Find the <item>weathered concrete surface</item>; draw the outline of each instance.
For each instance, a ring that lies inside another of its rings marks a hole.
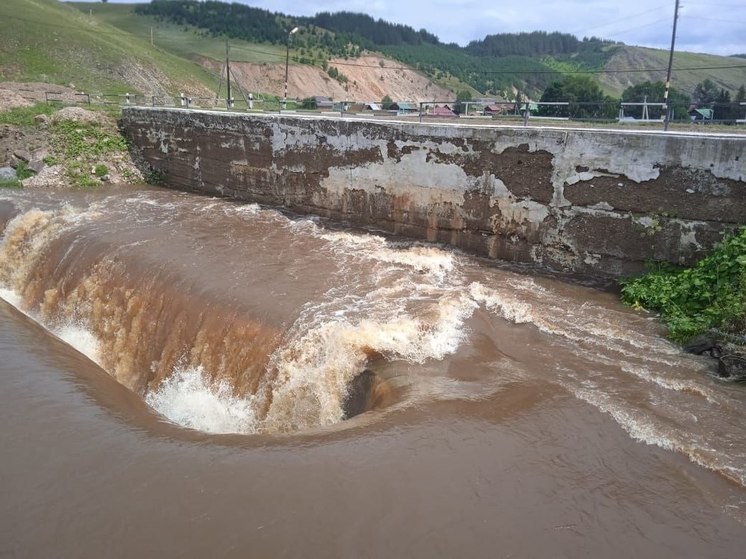
[[[596,130],[518,128],[388,122],[271,115],[249,115],[167,109],[125,108],[122,124],[142,165],[163,174],[166,184],[175,188],[281,206],[297,211],[342,219],[412,237],[447,243],[483,256],[538,264],[547,268],[593,275],[615,276],[638,272],[649,258],[690,265],[726,233],[746,223],[746,136],[666,134]]]

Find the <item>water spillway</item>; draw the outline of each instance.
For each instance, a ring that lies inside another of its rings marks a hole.
[[[121,510],[130,511],[129,522],[161,548],[196,555],[240,550],[275,556],[351,554],[363,542],[375,557],[410,548],[412,556],[483,554],[498,545],[528,555],[631,548],[648,555],[671,548],[731,553],[743,543],[746,425],[743,387],[716,379],[707,360],[684,354],[665,340],[655,319],[621,306],[613,294],[507,267],[493,267],[452,249],[338,226],[315,217],[290,215],[262,206],[145,187],[85,192],[24,191],[3,193],[1,204],[0,284],[2,297],[27,316],[0,308],[0,383],[4,479],[24,480],[6,487],[6,502],[36,521],[34,531],[13,524],[15,515],[3,508],[3,541],[14,542],[39,557],[61,548],[78,557],[115,547],[123,556],[144,553],[142,539],[121,530]],[[345,421],[347,404],[357,388],[365,394],[357,416]],[[76,529],[61,538],[55,531],[61,515]],[[451,521],[449,533],[421,537],[435,526]],[[61,339],[91,360],[76,357],[53,338]],[[386,539],[367,534],[372,525],[386,531]],[[61,514],[71,501],[79,515]],[[195,524],[177,528],[186,514]],[[135,514],[146,505],[153,515]],[[127,390],[104,383],[111,378]],[[73,538],[81,530],[94,537]]]

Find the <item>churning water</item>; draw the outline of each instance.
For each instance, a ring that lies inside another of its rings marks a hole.
[[[487,555],[552,556],[702,553],[728,553],[746,542],[746,394],[744,387],[714,379],[709,361],[686,355],[664,340],[656,320],[618,305],[615,295],[561,281],[488,266],[454,251],[331,226],[315,218],[287,216],[275,210],[156,189],[117,188],[95,193],[7,192],[0,201],[0,297],[26,316],[5,309],[2,316],[4,445],[14,456],[2,466],[3,480],[21,480],[7,495],[25,521],[46,525],[39,539],[26,527],[4,535],[11,551],[93,556],[109,547],[100,533],[84,542],[71,536],[84,520],[105,531],[115,524],[110,515],[70,492],[86,488],[123,506],[137,526],[136,508],[170,527],[141,536],[126,529],[113,534],[124,557],[143,550],[143,537],[158,549],[222,556],[420,556]],[[39,444],[51,452],[77,448],[67,463],[82,472],[67,489],[46,479],[68,471],[58,458],[38,461]],[[345,422],[347,399],[365,370],[373,375],[362,396],[367,413]],[[44,523],[67,506],[81,521]],[[179,504],[194,517],[179,529]],[[55,337],[89,358],[75,357]],[[134,463],[122,470],[122,452]],[[163,469],[183,478],[164,480]],[[200,541],[188,526],[206,531]],[[209,514],[234,527],[216,526]],[[118,389],[101,370],[130,391]],[[201,491],[184,503],[184,492]]]

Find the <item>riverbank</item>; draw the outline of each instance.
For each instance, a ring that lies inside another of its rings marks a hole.
[[[126,142],[120,134],[115,116],[103,111],[92,111],[77,107],[67,107],[61,108],[47,104],[28,105],[19,98],[15,104],[4,103],[5,110],[0,111],[0,187],[60,188],[89,188],[105,183],[119,183],[142,182],[142,175],[130,158]]]

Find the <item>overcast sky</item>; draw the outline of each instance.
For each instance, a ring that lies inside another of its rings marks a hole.
[[[294,15],[312,15],[320,11],[351,11],[364,13],[393,22],[407,24],[417,29],[424,28],[435,34],[444,42],[455,42],[462,45],[489,34],[540,30],[568,32],[580,37],[593,35],[630,44],[669,49],[675,0],[236,0],[245,4]],[[727,55],[746,52],[746,0],[683,0],[677,34],[677,50]],[[132,0],[111,0],[128,3]]]

